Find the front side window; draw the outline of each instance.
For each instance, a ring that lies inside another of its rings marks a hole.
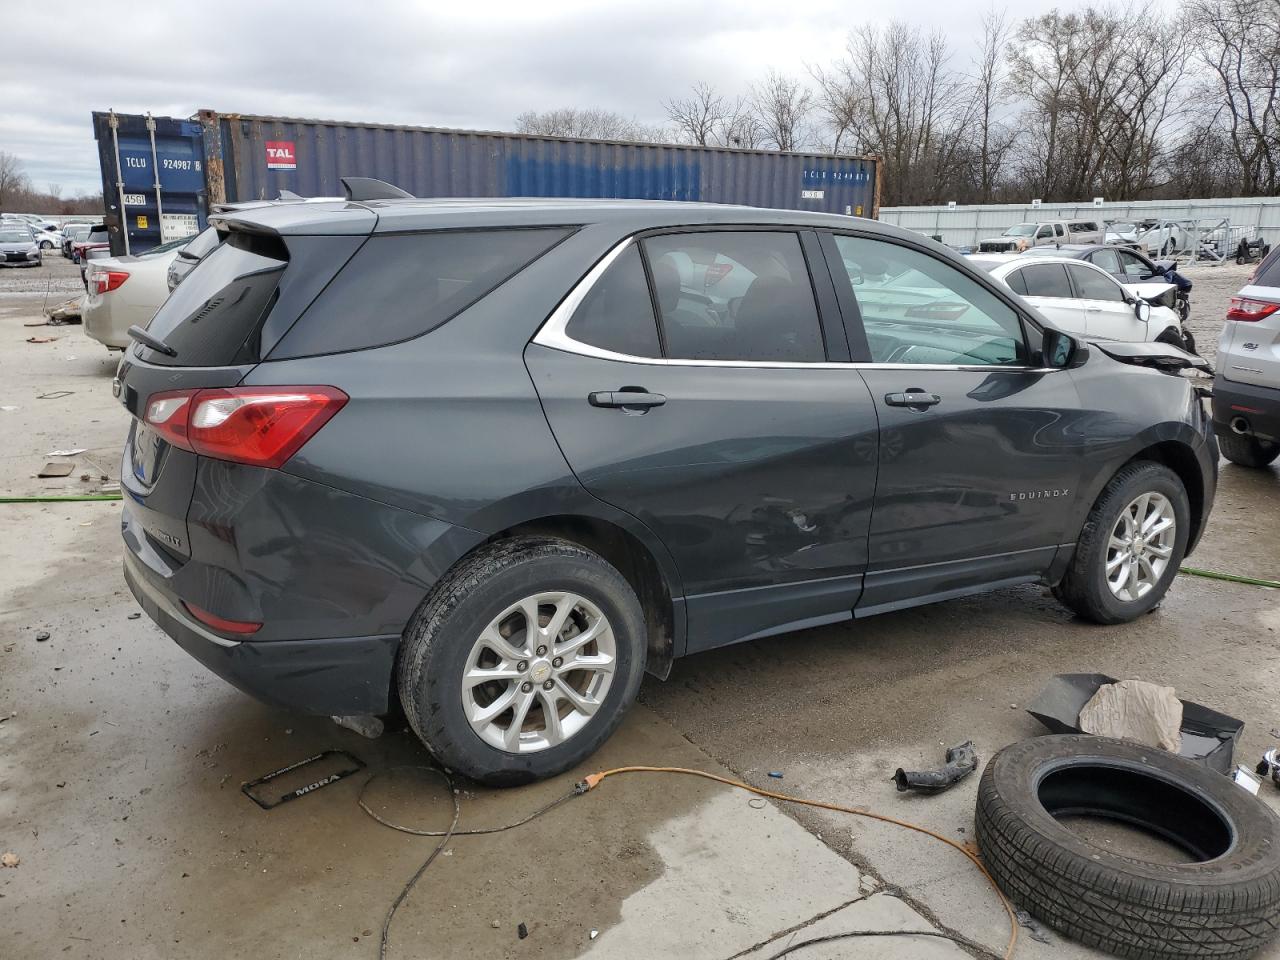
[[[1136,282],[1151,278],[1155,275],[1155,270],[1137,255],[1127,251],[1115,251],[1121,267],[1121,272],[1127,282]]]
[[[716,231],[658,236],[643,241],[645,255],[648,260],[668,357],[675,359],[774,362],[819,362],[825,360],[825,349],[812,286],[797,234],[761,231]]]
[[[1067,265],[1079,298],[1091,300],[1115,302],[1124,302],[1126,298],[1123,289],[1111,278],[1097,271],[1078,264]]]
[[[873,362],[960,365],[1019,364],[1026,356],[1020,319],[1015,310],[963,271],[924,252],[885,241],[838,235],[835,241],[858,303]]]
[[[1101,268],[1111,275],[1118,275],[1121,273],[1120,266],[1116,251],[1109,249],[1104,249],[1094,252],[1090,258],[1090,262]]]
[[[656,320],[639,248],[633,245],[620,254],[588,292],[565,328],[565,333],[574,340],[616,353],[639,357],[652,358],[661,356]]]
[[[1057,298],[1072,298],[1073,295],[1064,265],[1059,263],[1045,263],[1023,268],[1019,273],[1025,289],[1025,295],[1038,297]]]
[[[1041,227],[1037,232],[1036,237],[1038,239],[1047,239],[1052,237],[1053,233],[1052,228],[1046,225]]]

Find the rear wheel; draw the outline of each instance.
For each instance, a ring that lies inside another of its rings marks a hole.
[[[1105,624],[1128,622],[1156,607],[1176,575],[1186,548],[1191,510],[1184,486],[1175,473],[1163,465],[1144,461],[1125,466],[1106,486],[1085,521],[1068,572],[1053,591],[1059,600],[1083,618]]]
[[[559,774],[589,757],[613,731],[636,696],[644,668],[646,631],[640,603],[629,583],[600,556],[575,544],[550,538],[521,537],[484,547],[465,560],[435,588],[406,630],[398,668],[399,695],[410,725],[431,752],[448,767],[489,785],[514,785]]]
[[[1243,436],[1227,431],[1220,433],[1217,437],[1221,453],[1230,461],[1239,465],[1254,468],[1263,468],[1272,463],[1280,454],[1280,443],[1264,441],[1250,436]]]

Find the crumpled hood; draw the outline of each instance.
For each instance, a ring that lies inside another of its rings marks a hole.
[[[1121,362],[1139,366],[1151,367],[1171,372],[1190,369],[1212,373],[1212,366],[1205,359],[1174,345],[1158,342],[1128,342],[1100,339],[1087,339],[1090,346]]]

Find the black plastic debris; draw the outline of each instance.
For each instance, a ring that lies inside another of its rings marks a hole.
[[[517,930],[518,938],[522,940],[528,937],[528,929],[526,923],[520,922],[518,925]]]
[[[1244,722],[1187,700],[1181,700],[1183,708],[1180,755],[1226,775],[1232,772],[1234,748],[1244,727]],[[1027,711],[1054,733],[1081,733],[1078,722],[1080,712],[1101,686],[1116,683],[1116,679],[1107,675],[1082,673],[1055,675],[1027,707]]]
[[[927,793],[938,793],[944,791],[969,775],[977,768],[978,758],[972,741],[967,741],[961,744],[948,749],[945,756],[946,764],[942,767],[934,770],[922,771],[909,771],[899,768],[893,776],[899,792],[911,790]]]

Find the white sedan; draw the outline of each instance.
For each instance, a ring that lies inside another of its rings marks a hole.
[[[188,237],[158,246],[140,255],[101,259],[88,261],[86,277],[87,291],[81,313],[84,332],[111,350],[124,349],[131,341],[127,331],[131,325],[146,326],[169,294],[167,275],[168,267],[180,250],[194,238]]]
[[[1071,259],[1028,258],[1016,255],[975,255],[967,258],[973,265],[985,270],[995,279],[1012,289],[1061,329],[1094,337],[1131,342],[1158,341],[1184,347],[1183,328],[1175,311],[1167,307],[1150,305],[1136,291],[1126,288],[1099,267],[1087,262]]]

